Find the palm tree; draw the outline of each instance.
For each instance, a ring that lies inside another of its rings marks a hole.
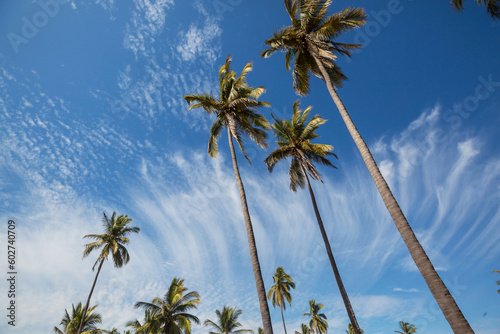
[[[231,308],[225,305],[221,311],[217,310],[215,312],[217,316],[217,323],[213,321],[208,319],[204,322],[204,326],[211,326],[214,331],[209,331],[209,334],[228,334],[249,333],[254,334],[253,330],[243,329],[235,329],[242,325],[237,321],[238,317],[242,314],[242,311],[235,308]]]
[[[500,273],[500,270],[495,270],[491,273],[496,273],[494,272],[499,273]],[[498,286],[499,285],[500,285],[500,280],[496,282]],[[499,293],[500,295],[500,289],[496,291]]]
[[[145,302],[137,302],[135,305],[136,308],[142,308],[146,311],[150,311],[150,316],[154,318],[137,329],[136,332],[152,330],[152,327],[156,326],[155,322],[161,323],[159,330],[166,334],[191,334],[191,322],[199,323],[199,318],[187,312],[193,309],[197,309],[197,306],[200,302],[199,292],[193,291],[185,293],[188,289],[184,286],[184,279],[174,278],[168,290],[165,294],[163,298],[159,297],[153,299],[151,303]]]
[[[311,329],[305,324],[301,324],[301,331],[299,332],[300,331],[295,331],[295,334],[311,334]]]
[[[257,334],[264,334],[264,332],[263,328],[259,327],[258,326]]]
[[[246,76],[252,69],[252,64],[248,63],[243,69],[241,75],[237,77],[235,72],[230,70],[231,57],[228,57],[219,72],[220,94],[220,99],[208,94],[195,94],[183,96],[189,105],[189,109],[202,108],[209,114],[216,116],[216,120],[211,127],[208,148],[208,154],[215,159],[218,152],[217,142],[223,128],[227,128],[229,144],[235,176],[238,187],[249,246],[250,255],[254,274],[264,330],[266,334],[273,334],[270,314],[266,298],[266,291],[262,277],[252,225],[243,184],[238,167],[233,141],[235,139],[246,159],[250,162],[243,145],[243,136],[248,136],[262,148],[267,148],[266,135],[265,130],[269,129],[269,122],[256,111],[259,107],[269,106],[269,103],[257,100],[266,90],[262,87],[252,88],[247,85]]]
[[[138,320],[127,322],[126,326],[135,329],[134,334],[159,334],[162,323],[157,316],[157,311],[145,310],[144,322],[142,325]]]
[[[358,44],[340,43],[333,41],[344,32],[357,28],[365,24],[367,17],[363,9],[357,8],[349,8],[327,17],[327,12],[332,0],[284,0],[285,6],[293,24],[275,32],[273,37],[265,41],[269,48],[261,53],[261,57],[268,57],[278,51],[286,51],[285,62],[287,70],[291,69],[290,64],[294,60],[293,75],[294,82],[293,87],[298,94],[305,95],[309,92],[309,78],[311,73],[325,81],[327,88],[364,160],[367,167],[383,200],[417,267],[421,273],[450,326],[455,333],[473,333],[472,329],[460,310],[455,301],[436,271],[416,237],[380,171],[371,153],[349,115],[335,88],[339,88],[346,77],[335,63],[338,55],[350,56],[350,50],[360,48]]]
[[[303,188],[306,182],[310,195],[319,227],[334,274],[339,289],[347,312],[350,320],[354,327],[356,333],[360,333],[359,327],[352,307],[335,262],[331,248],[317,205],[313,191],[310,184],[308,174],[314,179],[322,181],[320,176],[313,164],[315,162],[336,168],[325,156],[337,156],[330,151],[334,148],[329,145],[311,143],[311,140],[319,136],[314,132],[327,121],[316,114],[308,123],[307,121],[311,108],[310,106],[302,112],[299,108],[299,103],[298,99],[293,106],[293,115],[292,120],[280,120],[273,117],[276,123],[272,125],[272,129],[277,139],[278,148],[271,153],[265,160],[269,171],[272,172],[276,164],[280,161],[290,157],[291,161],[289,172],[290,178],[290,189],[295,192],[298,187]]]
[[[128,226],[133,220],[127,216],[120,215],[117,217],[114,211],[110,219],[103,211],[103,220],[102,220],[105,233],[100,235],[92,234],[84,236],[84,238],[90,238],[96,240],[96,241],[85,245],[85,249],[83,254],[83,258],[87,257],[94,250],[102,248],[102,249],[92,269],[93,271],[98,263],[99,263],[98,269],[85,306],[84,313],[87,311],[91,297],[104,261],[107,260],[110,253],[115,267],[119,268],[128,263],[130,259],[129,253],[124,245],[129,244],[129,238],[126,236],[132,233],[138,233],[141,228]],[[82,320],[77,334],[81,334],[83,325],[83,318]]]
[[[275,274],[273,278],[275,284],[271,287],[267,295],[267,298],[272,300],[272,302],[274,308],[277,304],[280,308],[284,329],[285,334],[287,334],[283,313],[283,309],[286,309],[286,300],[291,306],[292,299],[290,291],[290,287],[291,288],[295,289],[295,284],[290,276],[286,273],[282,267],[278,267]]]
[[[113,327],[112,330],[108,331],[104,331],[104,333],[109,334],[119,334],[119,333],[118,329]]]
[[[349,323],[348,328],[349,329],[345,330],[347,334],[355,334],[352,324],[350,324]],[[361,329],[361,333],[364,333],[363,329],[362,331]]]
[[[309,313],[304,313],[303,316],[310,316],[311,318],[309,322],[309,329],[312,334],[322,334],[327,332],[328,328],[327,318],[324,313],[319,313],[324,306],[323,304],[317,304],[314,299],[309,301],[310,309]],[[304,328],[301,329],[304,331]],[[301,326],[304,327],[304,325]]]
[[[407,322],[401,321],[399,323],[401,331],[395,331],[396,333],[405,334],[410,334],[417,333],[417,329],[414,325]]]
[[[102,322],[102,318],[100,314],[93,312],[97,305],[90,308],[85,312],[84,312],[81,301],[76,305],[76,309],[73,303],[72,308],[71,316],[66,309],[65,313],[60,323],[62,330],[57,327],[54,327],[54,332],[58,334],[76,334],[82,319],[84,324],[82,330],[82,334],[93,334],[102,333],[106,332],[97,328],[97,324],[99,324]],[[85,317],[82,316],[86,313]]]
[[[477,0],[475,1],[479,4],[477,5],[485,6],[487,7],[487,11],[490,16],[495,19],[500,19],[500,1],[498,0]],[[452,7],[455,9],[459,10],[463,10],[463,4],[464,0],[451,0]]]

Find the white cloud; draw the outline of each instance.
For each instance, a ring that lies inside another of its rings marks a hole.
[[[190,26],[188,31],[183,35],[179,44],[176,49],[180,54],[183,61],[192,61],[197,58],[200,57],[204,58],[210,62],[214,62],[219,57],[220,51],[220,40],[221,31],[218,21],[207,17],[203,26],[200,28],[193,24]]]

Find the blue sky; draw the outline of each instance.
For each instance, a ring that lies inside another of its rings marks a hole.
[[[291,75],[285,70],[283,53],[262,60],[259,55],[274,30],[290,24],[282,1],[232,1],[128,0],[57,1],[58,6],[44,7],[49,1],[20,0],[0,3],[0,197],[1,243],[5,246],[8,218],[17,221],[18,272],[17,325],[13,329],[4,319],[0,324],[1,333],[49,333],[59,323],[66,308],[86,298],[93,279],[94,256],[81,260],[85,234],[100,233],[102,211],[128,214],[142,230],[130,243],[131,262],[119,270],[106,262],[91,301],[103,317],[103,329],[125,329],[125,322],[143,317],[132,305],[163,295],[173,277],[185,277],[188,288],[199,291],[202,302],[196,314],[202,320],[215,317],[214,311],[228,305],[241,308],[244,328],[258,329],[260,318],[240,204],[225,135],[221,137],[218,160],[206,156],[210,117],[200,110],[188,111],[183,94],[217,91],[217,72],[228,54],[233,55],[233,69],[240,71],[249,60],[255,64],[248,83],[268,88],[262,99],[273,105],[262,114],[289,117],[295,96]],[[466,0],[464,12],[452,11],[448,1],[395,1],[371,3],[339,0],[332,4],[331,13],[349,6],[363,6],[370,16],[367,26],[344,35],[341,40],[365,45],[349,59],[338,60],[349,80],[339,92],[424,248],[476,333],[497,333],[500,325],[500,298],[493,270],[499,269],[500,197],[500,92],[500,23],[489,18],[484,8]],[[300,102],[329,120],[320,130],[319,142],[335,145],[338,170],[320,168],[325,184],[313,184],[338,265],[361,327],[368,333],[392,333],[401,319],[415,324],[421,333],[452,333],[412,261],[323,83],[313,76],[310,94]],[[349,322],[328,263],[307,192],[290,193],[285,162],[269,175],[263,162],[268,153],[248,143],[252,166],[238,156],[249,202],[266,289],[270,288],[276,267],[283,266],[296,282],[292,305],[284,312],[289,332],[299,329],[311,298],[324,304],[331,333],[343,333]],[[275,333],[283,333],[279,309],[271,309]],[[208,331],[202,325],[193,327],[195,334]],[[2,292],[0,305],[8,305],[7,296]],[[1,247],[0,259],[7,259],[5,247]]]

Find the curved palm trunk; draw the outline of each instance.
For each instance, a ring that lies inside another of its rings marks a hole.
[[[103,264],[104,260],[104,258],[103,258],[100,263],[90,292],[84,309],[81,322],[78,330],[78,334],[80,334],[82,330],[84,322],[85,322],[86,314],[87,311],[89,306],[91,297],[96,284],[97,279]]]
[[[455,301],[436,271],[416,237],[380,171],[367,146],[354,124],[341,100],[332,85],[329,76],[321,62],[315,56],[315,60],[325,80],[328,90],[344,121],[352,137],[362,156],[364,161],[389,212],[418,269],[424,278],[430,290],[454,333],[459,334],[474,333]]]
[[[261,314],[265,334],[273,334],[273,332],[270,314],[266,298],[266,291],[262,277],[254,235],[251,220],[249,213],[243,184],[240,175],[230,129],[228,128],[228,134],[229,144],[231,152],[234,171],[239,191],[243,214],[247,235],[252,265],[255,279]]]
[[[352,307],[348,296],[344,286],[334,259],[330,244],[319,212],[313,191],[311,187],[309,179],[306,172],[304,168],[301,163],[301,168],[306,180],[308,188],[320,230],[334,274],[335,278],[341,294],[343,301],[355,334],[361,334],[361,331],[357,322],[354,311]]]
[[[282,303],[284,303],[284,302],[282,299],[280,306],[281,313],[284,329],[284,333],[287,334],[285,323],[284,319],[283,310]]]

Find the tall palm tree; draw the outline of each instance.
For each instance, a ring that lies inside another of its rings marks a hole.
[[[349,323],[348,328],[349,329],[345,330],[347,334],[355,334],[352,324],[350,324]],[[361,333],[364,333],[363,329],[362,331],[361,329]]]
[[[163,334],[191,334],[191,322],[199,323],[199,319],[188,312],[192,309],[197,309],[197,306],[200,302],[199,292],[193,291],[186,293],[188,289],[184,285],[184,279],[174,278],[168,290],[165,294],[163,298],[157,297],[150,302],[137,302],[135,305],[136,308],[142,308],[150,313],[153,317],[152,321],[146,323],[137,329],[139,331],[150,330],[153,325],[148,325],[155,321],[162,323],[160,329]]]
[[[223,128],[227,127],[227,131],[233,166],[240,197],[249,246],[250,254],[264,330],[266,334],[273,334],[270,314],[266,298],[266,291],[262,277],[256,244],[244,189],[237,162],[233,141],[235,139],[246,159],[250,162],[243,145],[243,136],[248,136],[262,148],[267,148],[266,135],[265,130],[269,130],[269,123],[263,116],[258,113],[257,108],[269,106],[269,103],[257,100],[266,90],[262,87],[252,88],[247,85],[246,76],[252,69],[252,63],[247,63],[239,77],[230,69],[231,57],[228,57],[219,72],[220,98],[207,94],[195,94],[183,96],[189,105],[189,110],[200,108],[204,109],[208,114],[216,116],[216,120],[211,127],[208,148],[208,154],[215,159],[218,152],[217,142]]]
[[[311,334],[311,329],[305,324],[301,324],[301,331],[299,332],[300,331],[295,331],[295,334]]]
[[[477,0],[475,1],[479,4],[477,5],[485,6],[487,7],[487,11],[490,16],[495,19],[500,19],[500,1],[498,0]],[[463,4],[464,0],[451,0],[452,7],[455,9],[459,10],[463,10]]]
[[[96,326],[102,322],[102,318],[100,314],[93,312],[97,306],[97,305],[90,308],[85,312],[80,301],[75,308],[73,303],[72,308],[71,316],[66,309],[65,313],[60,323],[62,330],[57,327],[54,327],[54,333],[61,334],[76,334],[82,319],[84,324],[82,330],[82,334],[91,334],[104,333],[105,331],[98,329]],[[86,313],[85,317],[82,316]]]
[[[417,333],[417,329],[414,325],[407,322],[401,321],[399,323],[401,331],[395,331],[396,333],[405,334],[412,334]]]
[[[145,310],[144,321],[142,325],[139,320],[127,322],[126,326],[135,329],[134,334],[158,334],[162,331],[160,329],[162,325],[162,321],[157,317],[157,311]]]
[[[275,274],[273,275],[273,279],[275,284],[271,287],[267,295],[267,299],[271,299],[274,308],[277,304],[280,308],[284,329],[285,334],[287,334],[283,313],[283,310],[286,309],[286,305],[285,301],[291,305],[292,299],[290,291],[291,288],[295,289],[295,284],[290,276],[286,273],[282,267],[278,267]]]
[[[130,259],[129,253],[124,245],[129,244],[129,239],[127,236],[131,233],[138,233],[141,228],[128,226],[133,220],[126,215],[121,215],[117,216],[115,211],[109,219],[104,211],[102,220],[105,233],[100,235],[92,234],[83,237],[97,240],[85,245],[85,249],[83,255],[83,259],[93,251],[102,248],[102,249],[92,269],[93,271],[98,263],[99,264],[95,278],[88,297],[84,311],[84,314],[88,308],[96,283],[104,261],[108,259],[110,253],[115,267],[119,268],[128,263]],[[83,325],[83,318],[82,320],[77,334],[81,334]]]
[[[319,313],[324,306],[323,304],[317,304],[314,299],[309,301],[310,309],[309,313],[304,313],[303,316],[310,316],[311,318],[309,322],[309,329],[312,334],[322,334],[326,333],[328,329],[327,316],[323,313]]]
[[[303,188],[306,182],[308,188],[319,227],[334,274],[339,289],[347,312],[356,334],[361,333],[352,307],[338,270],[331,248],[317,205],[313,191],[310,184],[308,174],[313,178],[322,182],[321,178],[313,163],[315,162],[336,168],[325,156],[337,156],[330,151],[334,148],[329,145],[311,143],[311,140],[319,136],[314,132],[327,121],[316,114],[308,123],[307,120],[311,107],[306,108],[303,113],[299,108],[299,102],[297,99],[293,106],[293,115],[292,120],[280,120],[273,117],[276,123],[272,125],[272,129],[277,139],[278,148],[271,153],[265,160],[269,171],[272,172],[276,164],[280,161],[291,157],[289,173],[290,179],[290,189],[295,192],[298,187]]]
[[[311,73],[325,81],[327,88],[364,160],[367,167],[383,200],[417,267],[421,273],[450,326],[455,333],[473,333],[472,329],[433,266],[415,235],[380,171],[371,153],[352,120],[336,91],[346,77],[335,63],[338,55],[350,56],[350,50],[359,48],[360,45],[335,42],[334,40],[344,32],[357,28],[365,24],[367,17],[363,9],[357,8],[348,8],[343,11],[327,16],[328,9],[332,0],[284,0],[285,6],[293,24],[275,32],[273,37],[267,40],[268,49],[261,53],[261,57],[268,57],[278,51],[286,51],[285,62],[288,71],[291,67],[290,62],[294,61],[293,72],[293,87],[298,94],[305,95],[309,92],[309,78]]]
[[[254,334],[253,330],[245,329],[235,329],[242,325],[237,321],[242,312],[241,310],[235,308],[231,308],[225,305],[221,311],[217,310],[215,312],[217,316],[217,322],[208,319],[204,322],[204,326],[211,326],[213,331],[209,331],[209,334],[230,334],[249,333]]]

